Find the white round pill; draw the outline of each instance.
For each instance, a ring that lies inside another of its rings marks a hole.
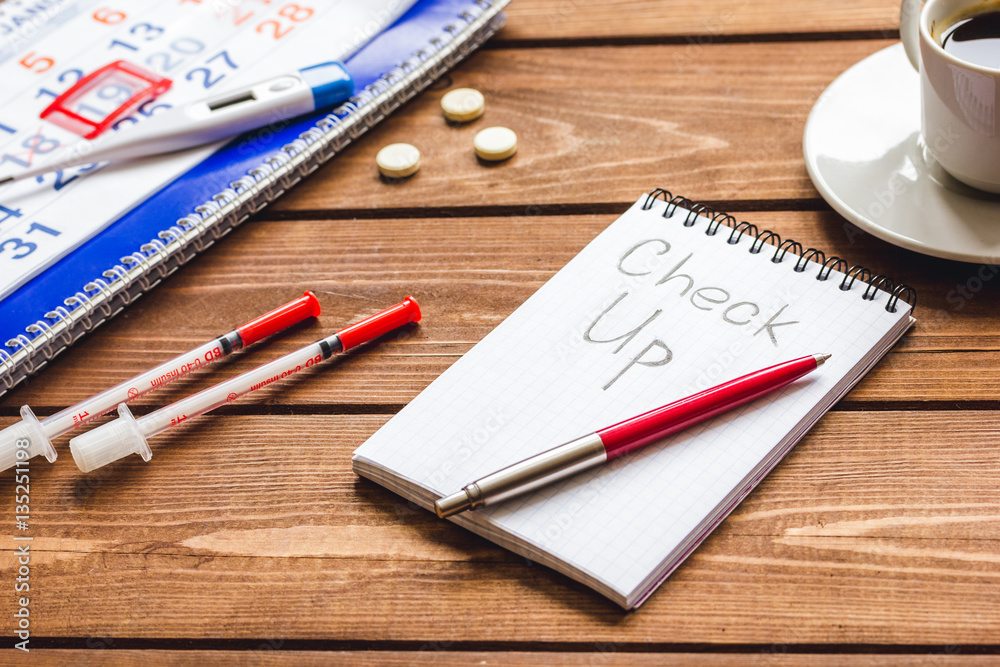
[[[476,134],[474,141],[474,146],[477,156],[484,160],[491,161],[500,161],[508,159],[517,152],[517,135],[511,130],[504,127],[497,126],[485,129]]]
[[[442,97],[441,104],[445,117],[449,120],[456,122],[469,122],[482,116],[485,110],[485,98],[478,90],[467,88],[460,88],[449,91]]]
[[[386,146],[380,150],[376,156],[376,162],[381,174],[389,178],[404,178],[412,175],[420,169],[420,151],[412,145],[405,143],[394,143]]]

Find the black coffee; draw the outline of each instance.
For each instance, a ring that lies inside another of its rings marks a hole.
[[[942,35],[942,46],[947,52],[964,61],[989,68],[1000,69],[1000,11],[991,11],[962,20],[949,27]]]

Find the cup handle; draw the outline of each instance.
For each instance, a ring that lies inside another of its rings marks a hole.
[[[919,21],[922,5],[922,0],[902,0],[900,14],[900,37],[909,61],[915,70],[920,71],[920,48]]]

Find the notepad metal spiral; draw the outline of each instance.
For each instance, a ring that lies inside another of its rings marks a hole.
[[[121,312],[125,307],[284,193],[421,91],[482,44],[503,26],[504,16],[500,13],[510,0],[477,0],[477,9],[464,12],[457,18],[465,22],[445,27],[443,34],[319,121],[314,126],[202,205],[116,264],[64,301],[65,307],[57,307],[0,348],[0,396],[40,369],[82,336]],[[455,39],[467,33],[471,35],[467,41]]]
[[[857,265],[852,266],[845,260],[836,256],[827,257],[823,251],[813,248],[803,249],[802,243],[789,239],[782,240],[779,234],[770,230],[762,229],[748,222],[738,222],[733,216],[723,212],[718,212],[704,204],[694,202],[684,197],[672,195],[668,190],[657,188],[648,194],[643,204],[643,210],[650,210],[657,199],[661,199],[667,204],[661,217],[673,219],[680,208],[687,212],[682,223],[685,227],[694,227],[699,216],[710,219],[704,234],[715,237],[724,225],[729,231],[728,244],[737,245],[745,235],[754,238],[748,251],[752,254],[759,254],[767,243],[774,247],[771,262],[782,263],[789,252],[798,257],[792,270],[803,274],[811,262],[820,266],[815,280],[826,281],[835,270],[845,275],[839,286],[842,291],[850,291],[858,280],[867,285],[861,299],[875,301],[880,291],[887,295],[886,311],[895,312],[900,299],[916,308],[916,291],[908,285],[898,284],[888,276],[875,274],[865,267]]]

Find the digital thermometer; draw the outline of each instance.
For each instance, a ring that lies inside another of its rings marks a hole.
[[[336,105],[349,99],[354,91],[353,79],[340,62],[327,62],[265,80],[238,90],[233,90],[158,113],[132,128],[65,148],[52,159],[14,175],[0,177],[0,185],[37,176],[57,170],[85,164],[122,161],[181,150],[209,143],[280,121]]]

